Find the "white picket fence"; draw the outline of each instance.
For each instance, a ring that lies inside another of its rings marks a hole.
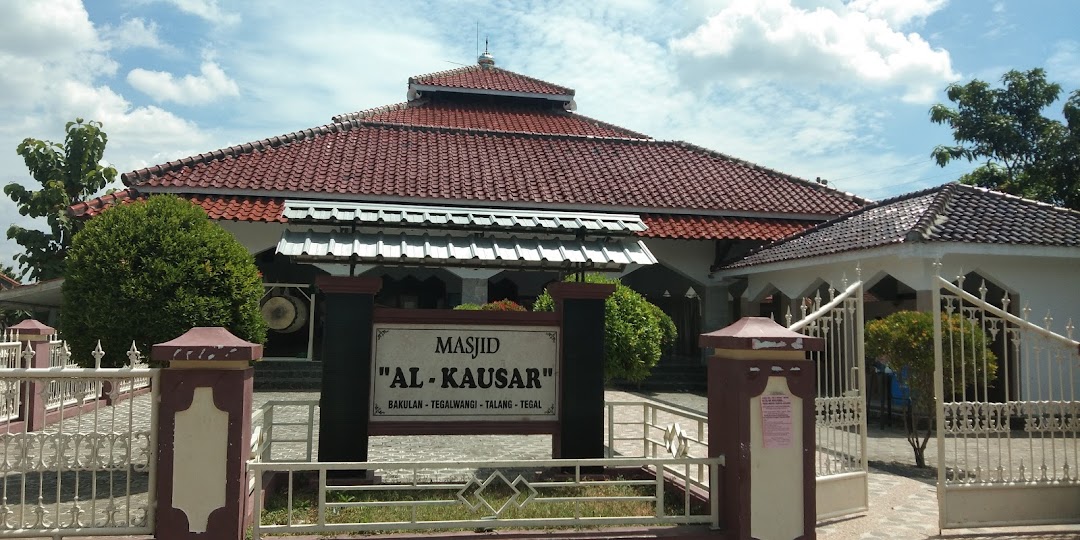
[[[154,533],[154,498],[158,371],[143,364],[137,351],[128,355],[129,363],[123,368],[83,368],[70,363],[70,352],[65,343],[54,339],[49,342],[48,367],[22,367],[35,364],[32,348],[22,347],[18,361],[11,360],[12,351],[21,350],[8,342],[0,343],[0,351],[8,351],[0,364],[0,388],[6,389],[2,404],[7,421],[0,422],[0,537],[53,537],[101,535],[145,535]],[[31,395],[47,404],[47,422],[40,431],[28,431],[29,422],[16,422],[25,411],[24,398]],[[99,364],[105,352],[99,350],[94,356]],[[140,387],[150,386],[149,391],[133,392]]]

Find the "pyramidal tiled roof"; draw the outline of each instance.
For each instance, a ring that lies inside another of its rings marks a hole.
[[[525,203],[538,206],[617,207],[619,211],[646,209],[729,212],[831,217],[861,206],[862,199],[682,142],[534,134],[503,133],[479,130],[390,125],[367,125],[354,120],[219,150],[124,174],[125,185],[184,192],[257,195],[283,194],[377,200],[431,199],[466,204],[498,205],[508,203]]]
[[[455,69],[410,77],[408,82],[411,88],[417,85],[437,87],[449,89],[476,90],[552,96],[562,96],[567,102],[574,96],[575,90],[496,67],[486,67],[475,65]]]
[[[981,188],[951,182],[942,186],[902,195],[861,208],[754,251],[724,268],[734,269],[835,254],[893,244],[943,242],[1070,247],[1080,247],[1080,212]]]
[[[433,102],[423,99],[334,116],[333,122],[358,121],[372,123],[386,123],[402,125],[441,127],[539,134],[556,134],[601,137],[647,139],[647,135],[557,108],[527,104],[484,104],[456,102]]]
[[[411,87],[426,85],[412,101],[336,116],[330,124],[225,148],[126,173],[121,177],[129,191],[71,207],[72,215],[92,216],[109,206],[160,192],[178,193],[201,205],[216,219],[280,221],[279,205],[287,198],[325,199],[497,207],[574,208],[596,211],[636,212],[678,217],[656,217],[654,236],[669,238],[749,238],[770,241],[822,220],[854,210],[868,202],[853,195],[684,142],[655,140],[641,134],[567,111],[559,101],[533,99],[542,93],[572,98],[573,90],[497,68],[476,66],[409,78]],[[476,92],[455,92],[453,88],[467,88]]]

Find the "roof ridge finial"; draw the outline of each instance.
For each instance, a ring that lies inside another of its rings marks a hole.
[[[479,56],[477,62],[482,68],[487,69],[494,67],[495,63],[494,57],[489,53],[488,46],[488,39],[489,38],[485,37],[485,49],[483,53]]]

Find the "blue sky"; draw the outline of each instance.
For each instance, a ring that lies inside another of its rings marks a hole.
[[[105,159],[123,172],[222,147],[328,123],[336,114],[405,101],[407,77],[475,63],[477,23],[499,66],[576,89],[578,112],[663,139],[683,140],[805,178],[823,177],[840,189],[876,199],[947,182],[972,167],[968,164],[939,169],[928,157],[933,146],[952,140],[946,128],[929,124],[927,111],[951,82],[998,79],[1006,70],[1042,67],[1069,92],[1080,87],[1080,8],[1070,0],[985,1],[981,0],[743,0],[664,3],[645,0],[540,2],[394,2],[259,0],[44,0],[0,2],[0,173],[0,184],[31,181],[14,147],[25,137],[62,141],[64,123],[78,116],[103,122],[110,139]],[[0,199],[0,230],[15,222],[31,226],[6,197]],[[0,263],[9,264],[19,247],[0,239]]]

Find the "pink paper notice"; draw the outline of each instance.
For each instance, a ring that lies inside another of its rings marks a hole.
[[[779,395],[762,395],[761,400],[763,443],[763,448],[790,448],[792,444],[792,404],[790,395],[777,394]]]

